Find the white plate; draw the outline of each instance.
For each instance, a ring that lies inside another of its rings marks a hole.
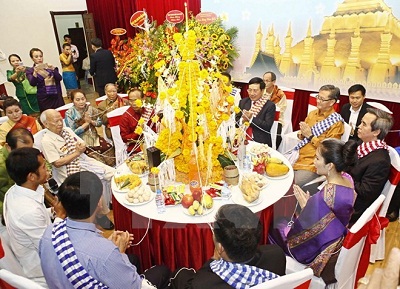
[[[249,207],[254,206],[255,206],[261,203],[263,199],[263,195],[261,191],[259,197],[259,198],[253,202],[252,203],[248,203],[244,198],[242,193],[241,192],[239,188],[239,191],[232,195],[232,201],[237,204]]]
[[[150,197],[151,198],[147,201],[145,201],[141,203],[132,203],[128,202],[128,199],[127,201],[126,196],[124,196],[123,201],[124,204],[130,206],[140,206],[146,204],[150,202],[154,199],[155,195],[155,193],[151,192]]]
[[[211,209],[207,209],[203,208],[203,214],[201,215],[194,214],[196,215],[190,215],[187,208],[184,208],[182,205],[182,209],[184,213],[185,214],[192,217],[201,217],[209,214],[214,211],[214,205]]]
[[[114,177],[113,175],[111,183],[111,187],[112,191],[120,193],[127,193],[129,190],[130,189],[126,187],[122,189],[118,188],[118,187],[115,181]]]
[[[265,177],[271,180],[279,180],[287,178],[289,176],[289,172],[284,175],[275,177],[267,176],[269,175],[265,174]]]

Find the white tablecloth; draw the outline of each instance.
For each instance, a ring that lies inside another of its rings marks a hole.
[[[220,206],[224,204],[222,200],[214,200],[213,210],[208,214],[201,216],[192,216],[185,214],[183,210],[187,210],[182,207],[182,205],[170,206],[166,206],[166,212],[162,214],[158,214],[154,199],[147,204],[139,205],[127,205],[124,201],[126,193],[122,193],[112,190],[115,198],[121,205],[142,216],[148,218],[167,222],[180,223],[191,223],[195,224],[202,223],[210,223],[214,221],[216,212],[217,212]],[[289,166],[290,169],[287,175],[283,178],[268,178],[268,185],[261,192],[261,201],[259,204],[248,207],[254,212],[259,212],[270,206],[276,202],[286,194],[292,184],[294,176],[293,170],[289,162],[277,151],[270,149],[271,156],[278,157],[283,160],[285,164]],[[241,194],[240,190],[238,186],[232,186],[232,198],[226,203],[233,203],[232,199],[236,199],[235,195]],[[117,170],[118,171],[130,173],[129,169],[124,162]],[[141,179],[144,184],[147,183],[147,175]],[[254,143],[250,142],[248,148],[249,150]],[[189,188],[187,184],[186,191],[189,192]]]

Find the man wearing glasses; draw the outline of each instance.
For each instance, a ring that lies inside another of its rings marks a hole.
[[[271,136],[270,131],[274,121],[276,107],[274,103],[268,99],[267,95],[264,95],[265,83],[260,77],[256,77],[249,80],[248,98],[243,98],[239,103],[240,112],[236,116],[236,123],[249,123],[246,132],[249,138],[257,142],[267,144],[272,147]]]
[[[343,119],[340,114],[336,113],[333,107],[340,95],[340,91],[339,88],[332,85],[323,85],[320,89],[317,98],[317,109],[310,112],[304,122],[300,122],[300,129],[298,136],[301,141],[294,149],[294,151],[298,151],[299,156],[293,167],[295,174],[295,183],[305,191],[309,191],[312,195],[317,192],[319,183],[318,182],[308,185],[308,183],[314,180],[318,177],[314,163],[315,154],[320,142],[327,138],[335,138],[340,139],[344,131]]]

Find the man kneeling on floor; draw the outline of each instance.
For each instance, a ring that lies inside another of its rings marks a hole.
[[[67,213],[67,219],[62,222],[48,227],[45,232],[40,242],[39,249],[42,269],[49,288],[71,289],[78,288],[166,288],[168,284],[169,270],[162,266],[155,266],[144,273],[145,280],[137,273],[136,267],[130,263],[127,256],[124,252],[131,244],[133,236],[127,232],[116,231],[107,240],[97,231],[94,223],[97,213],[101,211],[102,201],[102,184],[100,180],[94,173],[84,171],[69,175],[59,189],[58,196]],[[156,286],[152,287],[147,280]]]

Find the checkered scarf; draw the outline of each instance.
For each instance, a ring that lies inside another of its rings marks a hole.
[[[361,143],[357,148],[357,153],[358,159],[362,158],[370,153],[375,150],[380,149],[386,149],[387,151],[388,147],[387,144],[382,140],[376,140],[364,143],[366,142]]]
[[[253,286],[279,277],[278,275],[269,271],[245,264],[236,263],[228,262],[222,259],[218,260],[215,260],[209,264],[212,271],[216,274],[223,280],[231,286],[237,289],[247,289]]]
[[[108,287],[92,277],[88,273],[79,261],[77,257],[73,246],[69,238],[66,227],[66,220],[63,221],[55,225],[52,230],[52,243],[60,263],[63,269],[66,276],[73,286],[74,288],[79,289],[91,288],[96,289],[108,289]]]
[[[316,136],[317,137],[319,136],[332,126],[334,124],[339,121],[345,122],[344,121],[340,114],[335,112],[325,119],[313,125],[311,128],[312,135]],[[299,150],[308,143],[311,141],[305,138],[299,143],[295,146],[294,150]]]
[[[67,130],[63,129],[61,133],[62,138],[64,139],[66,143],[67,153],[70,154],[74,153],[76,149],[76,142],[77,142],[70,134]],[[80,157],[76,158],[66,165],[67,173],[68,176],[72,174],[80,171],[80,167],[79,158]]]

